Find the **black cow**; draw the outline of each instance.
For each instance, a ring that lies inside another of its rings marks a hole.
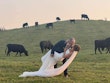
[[[38,22],[35,22],[35,27],[38,27]]]
[[[53,28],[53,23],[47,23],[46,26],[46,28],[51,28],[49,27]]]
[[[24,53],[25,55],[28,56],[28,51],[26,51],[23,45],[19,45],[19,44],[7,44],[7,47],[5,51],[6,54],[6,51],[7,51],[7,57],[9,55],[10,56],[10,52],[16,52],[16,56],[17,54],[20,53],[20,56],[21,56],[21,53]],[[8,50],[7,50],[8,49]]]
[[[82,18],[89,20],[89,19],[88,15],[84,14],[81,14],[81,19],[84,19]]]
[[[75,23],[75,19],[70,19],[71,24],[72,23]]]
[[[22,28],[27,28],[28,27],[28,23],[24,23],[22,26],[24,27]]]
[[[105,47],[106,48],[106,43],[105,40],[95,40],[94,44],[95,43],[95,54],[96,54],[97,48],[99,52],[102,54],[101,50],[103,51]],[[100,49],[101,49],[101,50]]]
[[[109,52],[110,54],[110,38],[106,38],[105,41],[105,43],[107,50],[106,54],[107,53]]]
[[[48,49],[50,50],[53,46],[53,44],[49,41],[41,41],[40,43],[40,47],[43,54],[45,48],[45,52],[47,48]]]
[[[56,20],[59,21],[61,20],[60,17],[56,17]]]

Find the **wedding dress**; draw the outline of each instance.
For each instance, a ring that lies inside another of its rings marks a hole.
[[[77,54],[77,51],[74,51],[71,56],[63,65],[58,68],[54,68],[54,65],[59,61],[63,60],[63,53],[59,53],[55,52],[53,57],[50,56],[51,50],[50,50],[41,58],[42,64],[42,65],[38,71],[30,72],[22,72],[24,73],[18,76],[21,77],[30,77],[34,76],[47,77],[51,77],[56,76],[62,73],[63,73],[63,72],[71,63]],[[66,54],[69,53],[69,49],[68,51],[67,49]]]

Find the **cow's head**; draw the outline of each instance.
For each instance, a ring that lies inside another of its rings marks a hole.
[[[27,57],[28,55],[28,51],[25,51],[24,53]]]

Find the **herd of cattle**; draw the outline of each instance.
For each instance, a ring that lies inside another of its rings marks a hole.
[[[44,26],[47,28],[53,28],[53,23],[48,23]],[[28,23],[25,23],[21,26],[24,28],[29,28]],[[71,24],[72,23],[75,23],[75,19],[70,19]],[[35,22],[35,27],[38,27],[38,22]]]
[[[24,47],[23,45],[15,44],[7,44],[7,50],[6,48],[5,52],[7,55],[8,57],[10,54],[10,52],[16,52],[16,55],[19,53],[21,57],[22,52],[23,53],[27,56],[28,56],[28,52]],[[41,41],[40,43],[40,47],[43,54],[44,50],[46,51],[47,49],[51,49],[53,46],[53,44],[49,41]],[[105,47],[102,45],[100,45],[100,43],[104,42],[100,40],[96,40],[95,43],[95,54],[97,49],[97,47],[101,54],[100,48],[104,49],[105,48],[107,48],[109,52],[109,47],[105,46]],[[81,19],[84,19],[82,18],[89,20],[89,19],[88,15],[84,14],[81,14]],[[45,27],[47,28],[51,28],[49,27],[53,28],[53,23],[47,23]],[[24,28],[28,28],[28,26],[29,28],[28,23],[25,23],[21,26]],[[70,19],[71,24],[72,23],[75,23],[75,19]],[[56,20],[59,21],[62,19],[60,17],[56,17]],[[35,27],[38,27],[38,22],[35,22]]]
[[[6,52],[7,56],[10,56],[10,52],[16,52],[16,55],[19,53],[21,57],[22,52],[23,53],[27,56],[28,56],[28,52],[23,45],[17,44],[8,44],[6,45],[7,49],[6,47],[5,54]],[[100,40],[96,40],[94,41],[95,49],[95,55],[97,50],[98,48],[98,50],[102,55],[102,50],[103,52],[105,48],[106,49],[106,53],[110,53],[110,38],[105,38],[107,39]],[[51,42],[52,41],[41,41],[39,44],[42,54],[43,53],[47,51],[48,48],[48,50],[52,49],[53,45],[54,46]]]
[[[81,14],[81,19],[89,20],[89,18],[87,14]],[[53,28],[53,23],[47,23],[45,27],[47,28],[51,28],[49,27]],[[22,27],[25,28],[29,28],[29,26],[27,22],[25,23],[23,23]],[[70,19],[70,21],[69,19],[70,23],[75,23],[75,19]],[[56,17],[56,20],[59,21],[62,19],[60,17]],[[38,27],[39,23],[37,22],[35,22],[35,27]]]
[[[5,53],[7,56],[11,56],[10,55],[11,52],[15,52],[17,56],[18,52],[19,53],[21,57],[22,52],[23,53],[27,56],[28,56],[28,52],[23,45],[17,44],[7,44],[6,47]],[[49,41],[41,41],[40,44],[39,43],[42,53],[44,53],[44,50],[46,52],[48,48],[50,50],[53,46],[53,44]]]

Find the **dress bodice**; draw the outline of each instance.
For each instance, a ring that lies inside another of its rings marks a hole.
[[[56,52],[54,54],[54,60],[55,58],[56,62],[61,61],[65,58],[63,58],[64,52],[60,53]],[[66,53],[67,54],[71,51],[67,50]]]

